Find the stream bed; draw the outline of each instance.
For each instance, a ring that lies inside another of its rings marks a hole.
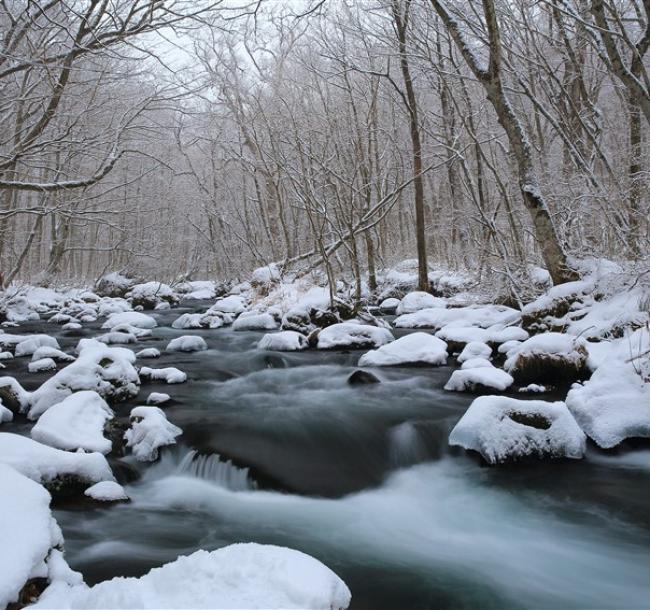
[[[352,590],[352,610],[389,609],[650,608],[650,448],[628,445],[617,454],[606,454],[591,447],[585,460],[531,463],[495,468],[483,467],[476,458],[448,448],[447,435],[475,397],[442,390],[454,367],[403,367],[376,369],[380,384],[351,386],[346,382],[362,352],[272,353],[255,349],[262,332],[237,332],[230,330],[175,330],[169,326],[182,312],[203,310],[212,303],[194,302],[187,306],[154,313],[159,325],[152,337],[128,348],[159,347],[163,357],[138,363],[151,367],[175,366],[189,374],[186,384],[143,383],[138,400],[115,406],[116,415],[124,417],[152,391],[169,393],[174,401],[162,406],[169,420],[183,429],[178,445],[164,450],[158,464],[136,463],[131,456],[111,461],[132,502],[99,508],[82,502],[55,506],[54,514],[64,534],[67,561],[91,584],[117,576],[140,575],[185,553],[249,541],[289,546],[317,557],[341,576]],[[44,332],[56,337],[64,350],[72,350],[80,337],[99,334],[99,322],[73,334],[50,323],[23,323],[18,332]],[[164,354],[168,340],[186,334],[198,334],[208,342],[208,352]],[[14,376],[29,390],[36,388],[49,374],[27,374],[25,359],[10,360],[5,374]],[[24,419],[3,426],[3,431],[30,433]]]

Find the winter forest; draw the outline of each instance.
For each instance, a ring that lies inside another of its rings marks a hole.
[[[326,610],[650,608],[650,194],[650,0],[0,0],[0,458],[0,608],[309,608]]]

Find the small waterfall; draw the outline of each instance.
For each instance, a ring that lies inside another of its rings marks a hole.
[[[411,422],[408,421],[391,428],[389,432],[389,454],[391,464],[396,467],[402,467],[419,463],[429,459],[427,448],[416,426]]]
[[[253,490],[257,488],[256,483],[251,479],[248,468],[240,468],[233,465],[231,460],[224,461],[218,454],[203,455],[194,450],[190,450],[182,459],[175,470],[175,474],[189,476],[209,481],[221,487],[234,491],[240,491]]]

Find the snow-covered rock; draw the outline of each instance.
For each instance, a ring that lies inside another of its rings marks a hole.
[[[204,328],[208,326],[203,324],[204,314],[196,313],[185,313],[178,317],[172,324],[172,328],[177,329],[191,329]]]
[[[591,293],[594,289],[594,281],[575,281],[561,284],[553,287],[534,301],[526,305],[522,310],[522,323],[526,329],[535,331],[551,329],[558,325],[553,323],[553,319],[558,319],[566,315],[570,310],[573,304]]]
[[[141,307],[144,309],[153,309],[160,304],[165,302],[171,305],[179,303],[179,295],[168,285],[160,282],[153,281],[134,285],[126,295],[131,300],[133,307]]]
[[[14,353],[16,357],[33,355],[39,348],[44,346],[59,349],[59,345],[56,339],[47,335],[35,335],[25,338],[16,344]],[[0,342],[2,338],[2,335],[0,335]]]
[[[74,322],[65,323],[62,327],[63,330],[70,331],[76,331],[82,329],[82,324]]]
[[[13,412],[4,406],[0,399],[0,423],[8,422],[13,420]]]
[[[163,411],[157,407],[151,406],[139,406],[131,410],[131,428],[125,432],[124,436],[127,446],[132,448],[133,455],[140,461],[153,461],[157,459],[160,447],[176,443],[176,437],[182,434],[182,430],[168,421]]]
[[[487,328],[497,325],[505,326],[518,324],[522,316],[519,311],[505,306],[497,305],[473,305],[468,307],[448,308],[439,307],[419,310],[413,313],[401,315],[394,322],[396,328],[425,328],[440,329],[446,326],[461,326],[465,327],[474,326],[481,328]]]
[[[58,449],[42,444],[32,439],[15,434],[0,432],[0,462],[9,465],[28,477],[38,482],[49,483],[60,477],[70,477],[82,483],[94,483],[104,480],[113,480],[113,475],[106,459],[102,454],[97,452],[91,453],[71,452]]]
[[[494,366],[487,358],[479,357],[472,358],[468,358],[462,362],[461,369],[464,370],[475,368],[494,368]]]
[[[102,481],[91,486],[84,491],[84,495],[85,495],[97,501],[110,502],[116,502],[130,500],[123,487],[114,481]]]
[[[389,314],[394,314],[401,302],[401,300],[397,298],[391,297],[386,299],[385,299],[380,303],[379,308],[382,313]]]
[[[246,301],[242,296],[236,295],[230,295],[217,301],[210,309],[214,311],[233,314],[241,314],[246,308]]]
[[[528,338],[528,333],[520,327],[514,326],[503,327],[502,325],[495,325],[487,328],[483,328],[471,326],[467,327],[451,325],[448,325],[436,332],[436,336],[442,339],[448,343],[452,351],[458,349],[464,349],[464,346],[469,343],[488,343],[499,344],[507,341],[518,340],[523,340]]]
[[[60,449],[75,451],[80,449],[91,452],[96,451],[105,454],[110,453],[112,446],[112,442],[104,437],[104,429],[106,421],[113,418],[113,412],[104,400],[95,391],[81,391],[71,395],[61,402],[50,407],[39,419],[30,431],[33,439],[44,444]]]
[[[154,405],[163,404],[167,402],[171,399],[170,394],[153,392],[148,395],[147,401],[147,405]]]
[[[397,316],[399,315],[411,313],[425,309],[436,308],[446,308],[447,304],[446,300],[434,296],[426,292],[418,291],[407,293],[404,297],[403,297],[396,309]]]
[[[139,578],[117,578],[92,586],[52,586],[45,591],[34,609],[57,608],[79,609],[98,608],[125,609],[192,608],[218,609],[313,610],[343,610],[349,606],[351,594],[344,582],[321,562],[301,552],[282,547],[249,543],[228,546],[211,552],[200,550],[151,571]]]
[[[266,287],[280,280],[281,276],[280,270],[277,265],[273,263],[269,265],[257,268],[251,273],[251,285],[254,287]]]
[[[149,315],[134,311],[128,311],[126,312],[114,313],[110,314],[106,321],[102,325],[102,329],[115,329],[117,326],[125,324],[136,328],[145,329],[151,329],[156,327],[157,325],[156,319]]]
[[[173,339],[169,342],[166,348],[166,351],[171,352],[193,352],[207,350],[208,348],[207,344],[202,337],[194,335],[185,335]]]
[[[140,380],[134,365],[136,355],[129,349],[109,347],[93,339],[84,339],[79,342],[79,355],[77,360],[59,371],[33,392],[29,398],[29,419],[36,419],[50,407],[63,400],[72,393],[85,390],[94,390],[106,399],[117,402],[138,395]]]
[[[12,377],[0,377],[0,399],[5,407],[15,413],[25,412],[29,407],[31,394],[24,389],[17,380]]]
[[[148,367],[142,367],[140,370],[140,377],[154,381],[164,381],[168,384],[173,384],[184,383],[187,379],[186,373],[174,367],[170,367],[155,369]]]
[[[525,383],[546,382],[554,384],[575,380],[585,373],[588,354],[583,339],[561,333],[550,332],[536,335],[528,339],[508,352],[508,356],[503,368],[512,375],[518,383]]]
[[[480,363],[473,362],[475,359],[467,361],[474,365],[469,368],[464,368],[454,371],[443,389],[448,391],[469,392],[504,391],[514,383],[513,377],[504,371],[493,366],[489,361],[482,359]]]
[[[0,352],[0,361],[9,360],[13,359],[14,357],[12,353],[7,351],[4,351]]]
[[[586,445],[585,436],[564,403],[533,400],[521,400],[497,396],[484,396],[476,399],[451,432],[449,439],[450,445],[479,452],[487,462],[494,464],[528,457],[549,458],[569,458],[578,459],[583,457]]]
[[[232,329],[237,331],[248,330],[274,330],[278,328],[278,324],[273,316],[267,313],[244,312],[234,321]]]
[[[447,358],[447,343],[429,334],[421,332],[415,332],[382,346],[363,355],[359,361],[359,366],[390,366],[410,364],[423,364],[437,366],[446,364]]]
[[[146,348],[141,350],[136,353],[136,358],[141,359],[146,359],[159,358],[161,354],[157,348]]]
[[[266,334],[258,343],[258,349],[273,351],[298,351],[306,349],[309,345],[306,337],[300,333],[293,331],[286,330],[275,333]]]
[[[97,282],[95,286],[95,292],[101,297],[124,297],[125,295],[134,283],[134,280],[127,277],[116,272],[112,272],[101,277]]]
[[[644,369],[642,365],[650,363],[650,357],[638,357],[650,349],[650,335],[640,330],[630,336],[619,340],[596,369],[590,379],[581,384],[574,384],[568,394],[566,400],[567,406],[584,432],[602,448],[612,448],[627,438],[650,437],[650,379],[644,378]]]
[[[42,358],[35,361],[28,363],[28,371],[31,373],[35,373],[52,370],[56,370],[56,362],[51,358]]]
[[[13,602],[17,602],[22,589],[31,579],[42,578],[49,582],[56,582],[63,586],[81,584],[81,577],[70,571],[61,554],[56,548],[62,545],[63,539],[60,529],[53,518],[49,507],[51,499],[50,494],[40,485],[9,466],[0,463],[0,539],[3,548],[0,554],[0,607],[4,608]],[[60,577],[69,575],[73,576],[65,581]]]
[[[457,358],[458,363],[463,363],[468,360],[478,358],[489,359],[492,354],[492,348],[483,342],[477,341],[473,341],[466,344],[462,351]]]
[[[318,335],[317,344],[318,349],[337,349],[346,348],[357,349],[379,347],[388,343],[394,340],[392,333],[386,329],[373,326],[358,324],[351,322],[345,322],[332,325],[321,330]]]
[[[74,356],[72,356],[58,349],[48,346],[40,346],[32,355],[32,362],[39,360],[43,358],[50,358],[56,361],[65,362],[70,362],[75,360]]]
[[[136,335],[130,332],[118,331],[114,332],[112,331],[95,337],[96,340],[107,345],[123,345],[136,343],[138,339]]]

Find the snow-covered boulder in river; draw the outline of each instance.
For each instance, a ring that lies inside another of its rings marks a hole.
[[[190,352],[203,351],[208,349],[207,343],[205,341],[202,337],[194,335],[185,335],[173,339],[169,342],[166,348],[166,352]]]
[[[345,610],[349,605],[352,597],[347,586],[336,574],[316,559],[299,551],[277,546],[247,543],[236,544],[212,551],[200,550],[152,570],[140,578],[117,578],[91,586],[52,586],[45,591],[33,609],[58,608],[78,609],[95,608],[111,608],[115,610],[177,608],[231,609],[235,608],[275,610],[301,609],[306,610]]]
[[[293,331],[287,330],[274,333],[266,334],[258,343],[258,349],[270,351],[298,351],[306,349],[309,346],[307,338],[303,334]]]
[[[345,322],[332,325],[320,330],[317,339],[317,345],[318,349],[342,349],[347,348],[352,349],[375,348],[394,341],[392,333],[388,329],[373,326],[358,324],[351,322]]]
[[[145,329],[151,329],[157,326],[156,320],[151,316],[140,312],[128,311],[129,312],[112,313],[102,325],[102,329],[115,329],[117,326],[125,324],[136,328]]]
[[[489,359],[492,354],[492,348],[484,342],[477,341],[473,341],[466,344],[456,360],[461,363],[474,358],[480,358]]]
[[[61,402],[50,407],[39,419],[31,430],[31,435],[34,440],[53,447],[73,451],[82,450],[90,452],[96,451],[105,454],[110,453],[112,446],[111,441],[104,437],[104,429],[106,422],[114,417],[113,412],[100,395],[93,391],[81,391],[71,395]]]
[[[493,464],[533,457],[540,458],[567,458],[578,459],[583,457],[586,445],[586,437],[563,402],[548,402],[537,400],[519,400],[507,397],[491,396],[484,396],[475,399],[467,411],[453,429],[449,438],[450,445],[479,452],[488,463]]]
[[[237,331],[252,330],[275,330],[278,326],[278,324],[273,316],[268,313],[244,312],[234,321],[232,329]]]
[[[495,367],[486,359],[474,358],[464,362],[462,368],[453,372],[444,389],[448,391],[486,393],[484,392],[504,391],[513,384],[514,381],[511,375],[502,370]]]
[[[238,315],[243,312],[246,308],[247,303],[243,296],[236,295],[231,295],[216,301],[217,302],[209,309],[213,311]]]
[[[129,498],[122,486],[113,481],[101,481],[85,490],[84,495],[94,500],[102,502],[119,502],[129,500]]]
[[[150,310],[155,308],[162,303],[173,305],[179,303],[179,295],[168,285],[160,282],[152,281],[146,283],[134,285],[127,294],[134,308],[139,307]]]
[[[184,383],[187,379],[187,374],[175,367],[169,367],[156,369],[148,367],[142,367],[140,370],[140,375],[143,379],[147,379],[153,381],[163,381],[168,384]]]
[[[438,366],[446,364],[447,358],[447,343],[429,334],[422,332],[416,332],[400,338],[363,355],[359,361],[359,366],[380,366],[415,365],[425,365]]]
[[[125,432],[124,436],[127,446],[131,448],[136,459],[140,461],[152,461],[157,460],[160,447],[176,443],[176,437],[182,434],[182,430],[168,421],[163,411],[156,406],[141,406],[133,408],[130,415],[131,421],[131,428]]]
[[[397,316],[399,315],[411,313],[425,309],[436,308],[447,308],[447,301],[443,299],[434,296],[426,292],[420,291],[407,293],[402,299],[396,309]]]
[[[117,272],[113,272],[105,275],[98,280],[95,286],[95,292],[101,297],[124,297],[130,288],[134,285],[135,281]]]

